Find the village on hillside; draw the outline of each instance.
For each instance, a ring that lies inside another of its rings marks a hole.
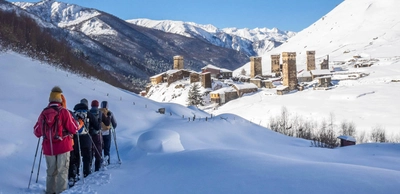
[[[377,59],[364,59],[359,56],[353,56],[353,59],[346,61],[339,61],[329,62],[329,55],[325,57],[320,64],[316,65],[315,51],[307,51],[306,69],[298,70],[296,60],[296,52],[284,52],[280,54],[271,55],[271,68],[269,74],[263,74],[262,67],[261,57],[250,57],[250,75],[243,68],[240,74],[233,76],[233,71],[215,66],[210,64],[202,68],[201,72],[185,69],[183,56],[173,56],[173,69],[167,71],[150,77],[150,84],[146,87],[146,91],[140,92],[141,96],[150,96],[149,91],[152,87],[162,83],[170,84],[180,80],[189,80],[189,84],[200,82],[202,87],[208,91],[211,102],[220,105],[241,97],[245,94],[255,92],[262,88],[270,90],[277,95],[284,95],[294,91],[302,91],[306,89],[323,90],[333,89],[338,80],[356,80],[369,74],[357,71],[348,71],[347,67],[351,66],[355,68],[369,67],[378,61]]]

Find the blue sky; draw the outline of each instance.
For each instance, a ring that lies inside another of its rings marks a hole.
[[[77,4],[85,7],[94,8],[110,13],[124,20],[129,19],[146,18],[156,20],[172,20],[192,22],[200,24],[211,24],[219,28],[231,27],[244,28],[261,28],[265,27],[270,28],[276,27],[282,30],[288,30],[298,32],[307,27],[331,11],[335,7],[344,0],[112,0],[63,0],[62,2]],[[36,0],[28,0],[24,2],[39,2]]]

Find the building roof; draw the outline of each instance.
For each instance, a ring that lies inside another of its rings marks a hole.
[[[161,73],[150,77],[151,78],[155,78],[163,75],[164,74],[166,73],[164,72]]]
[[[342,136],[337,137],[337,138],[349,141],[354,142],[356,142],[355,138],[354,138],[350,136],[340,135]]]
[[[322,79],[329,78],[333,78],[331,76],[327,75],[325,76],[318,77],[315,79]]]
[[[210,64],[207,65],[200,69],[205,69],[209,68],[212,69],[221,70],[221,68],[215,66]]]
[[[280,85],[276,87],[276,90],[285,90],[289,88],[288,86],[286,86]]]
[[[298,73],[297,77],[311,77],[311,72],[309,71],[302,71]]]
[[[236,92],[236,90],[231,87],[225,87],[221,88],[212,92],[209,93],[211,94],[223,94],[227,92]]]
[[[311,75],[332,75],[331,71],[327,69],[322,69],[324,70],[311,70]]]
[[[258,89],[258,88],[255,84],[251,83],[234,83],[236,84],[232,84],[239,90],[244,89],[254,89],[254,88]]]
[[[225,73],[229,73],[233,71],[223,68],[220,68],[220,71]]]
[[[169,70],[165,72],[167,75],[173,74],[182,70],[178,69],[171,69],[173,70]]]
[[[206,69],[211,69],[220,70],[222,72],[232,72],[232,71],[228,69],[222,68],[209,64],[207,65],[200,69],[203,69],[201,70]]]

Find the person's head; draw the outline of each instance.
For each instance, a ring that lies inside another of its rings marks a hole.
[[[49,102],[57,102],[62,103],[62,91],[60,87],[58,86],[56,86],[52,88],[49,98]]]
[[[91,107],[99,107],[99,102],[97,100],[93,100],[91,103]]]
[[[108,102],[106,101],[102,101],[101,104],[101,108],[107,108],[108,110]]]
[[[85,104],[88,108],[88,100],[85,98],[84,98],[79,102]]]

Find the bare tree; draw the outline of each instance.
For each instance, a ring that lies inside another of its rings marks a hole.
[[[359,132],[356,139],[357,139],[357,143],[367,143],[368,141],[368,140],[367,136],[366,131],[363,131]]]
[[[341,135],[354,136],[356,135],[356,128],[354,123],[352,122],[348,122],[345,120],[341,122],[340,127],[340,131]]]
[[[371,137],[370,138],[371,142],[379,142],[384,143],[382,142],[387,142],[386,138],[386,134],[385,129],[381,126],[378,125],[374,127],[371,133]]]

